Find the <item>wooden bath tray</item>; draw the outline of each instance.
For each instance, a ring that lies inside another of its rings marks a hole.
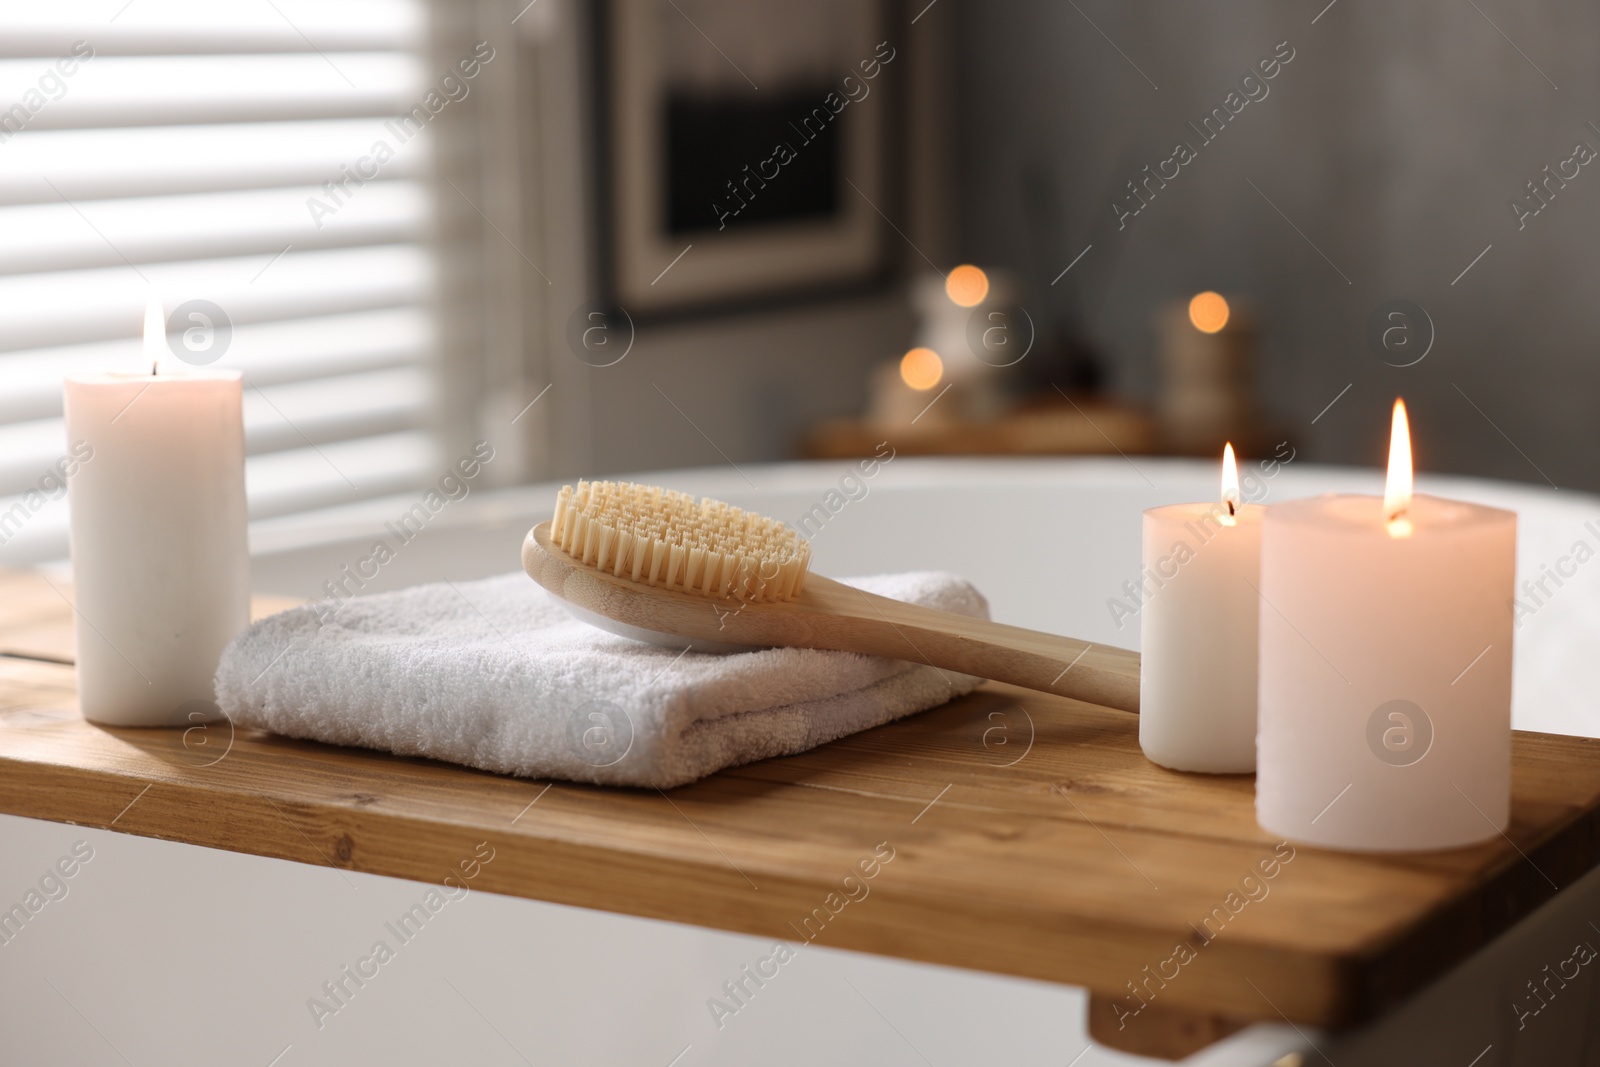
[[[1250,777],[1181,776],[1144,760],[1134,716],[996,684],[935,710],[792,757],[741,767],[667,794],[513,779],[420,760],[240,731],[219,760],[225,736],[185,748],[177,731],[99,728],[76,713],[69,605],[37,576],[0,573],[0,812],[429,882],[486,839],[498,857],[474,885],[499,893],[891,956],[1085,986],[1095,993],[1090,1016],[1103,1022],[1140,1005],[1129,985],[1155,991],[1151,1005],[1115,1038],[1126,1047],[1159,1051],[1175,1026],[1197,1044],[1254,1019],[1338,1027],[1385,1013],[1600,863],[1600,740],[1519,732],[1514,740],[1513,821],[1508,836],[1467,850],[1371,858],[1296,847],[1291,856],[1254,823]],[[871,879],[871,904],[824,922],[849,873],[875,852],[894,855]],[[1153,986],[1150,974],[1185,975]]]

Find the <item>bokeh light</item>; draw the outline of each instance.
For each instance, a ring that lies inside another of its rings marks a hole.
[[[983,270],[971,264],[963,264],[952,269],[947,276],[945,286],[947,294],[954,303],[962,307],[975,307],[985,299],[989,291],[989,280]]]
[[[943,368],[941,357],[931,349],[924,347],[916,347],[908,351],[902,358],[900,365],[900,371],[903,381],[914,390],[925,391],[937,385],[942,378]]]
[[[1205,291],[1194,296],[1189,303],[1189,317],[1194,326],[1201,331],[1208,334],[1218,333],[1227,323],[1230,315],[1229,305],[1224,297],[1213,291]]]

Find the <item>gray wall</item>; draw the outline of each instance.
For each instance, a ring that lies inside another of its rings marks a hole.
[[[1228,3],[984,0],[958,7],[962,46],[959,130],[963,254],[977,261],[1011,266],[1028,282],[1027,298],[1049,316],[1073,314],[1108,358],[1111,387],[1126,396],[1149,397],[1154,390],[1152,311],[1163,302],[1207,287],[1253,297],[1263,324],[1257,381],[1266,404],[1308,459],[1377,464],[1384,454],[1389,404],[1398,393],[1409,402],[1420,467],[1596,489],[1600,471],[1589,459],[1599,441],[1593,251],[1600,228],[1600,166],[1586,165],[1521,232],[1507,202],[1545,167],[1569,158],[1578,139],[1600,149],[1600,50],[1600,13],[1579,4],[1439,3]],[[1170,155],[1177,139],[1201,144],[1187,125],[1216,107],[1258,59],[1287,39],[1296,55],[1252,102],[1119,232],[1110,204],[1125,182]],[[1394,297],[1417,301],[1433,319],[1437,341],[1422,363],[1400,369],[1383,363],[1362,337],[1371,310]],[[1091,242],[1094,248],[1053,288],[1049,281]],[[1354,387],[1312,425],[1324,406],[1352,382]],[[1494,247],[1453,286],[1452,281],[1490,244]]]
[[[825,418],[856,414],[864,404],[870,367],[903,351],[912,332],[911,316],[897,296],[885,294],[670,325],[640,326],[633,349],[616,366],[578,369],[587,377],[591,405],[590,458],[580,474],[766,461],[794,455],[808,427]]]

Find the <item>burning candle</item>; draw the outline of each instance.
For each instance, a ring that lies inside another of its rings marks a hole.
[[[144,336],[146,364],[138,373],[69,374],[63,383],[68,440],[88,444],[94,457],[70,481],[70,526],[76,609],[76,666],[81,708],[86,718],[110,725],[185,725],[216,716],[212,679],[222,649],[249,621],[249,599],[241,377],[238,371],[174,370],[164,365],[165,325],[159,304],[146,309]]]
[[[1219,437],[1252,425],[1256,419],[1250,382],[1256,333],[1255,318],[1248,307],[1208,290],[1164,308],[1157,321],[1161,374],[1157,410],[1168,446],[1183,453],[1208,452]]]
[[[1255,769],[1258,594],[1262,521],[1267,508],[1243,503],[1232,443],[1225,446],[1218,502],[1169,505],[1143,512],[1143,559],[1148,591],[1141,612],[1141,650],[1140,745],[1149,760],[1176,770],[1245,774]]]
[[[1262,530],[1258,821],[1269,833],[1307,844],[1359,851],[1444,849],[1496,837],[1509,823],[1510,715],[1516,515],[1508,511],[1413,493],[1410,436],[1404,405],[1395,401],[1386,496],[1327,495],[1275,505]]]

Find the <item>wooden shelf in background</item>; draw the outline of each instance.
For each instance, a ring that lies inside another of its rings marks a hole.
[[[1090,987],[1100,1014],[1139,1005],[1129,994],[1185,945],[1194,956],[1154,990],[1145,1048],[1192,1030],[1206,1040],[1249,1020],[1281,1018],[1327,1027],[1353,1023],[1390,1009],[1538,907],[1600,862],[1600,741],[1520,732],[1514,741],[1513,820],[1507,838],[1444,853],[1367,857],[1299,848],[1264,883],[1268,893],[1229,914],[1228,900],[1279,844],[1256,826],[1249,776],[1185,776],[1152,765],[1139,754],[1136,717],[1087,704],[991,684],[952,704],[800,754],[737,768],[667,794],[508,778],[439,763],[242,732],[199,753],[177,731],[98,728],[77,715],[72,669],[58,636],[69,631],[66,602],[33,575],[0,576],[0,647],[43,659],[0,654],[0,812],[435,883],[486,840],[496,851],[473,885],[505,894],[801,942],[808,917],[821,945]],[[876,852],[894,857],[878,867],[864,897],[843,879]]]
[[[801,450],[804,458],[823,459],[852,458],[875,454],[880,442],[889,441],[901,455],[1048,455],[1151,454],[1159,451],[1160,441],[1155,422],[1140,409],[1104,401],[1081,401],[1075,406],[1067,402],[1049,403],[1019,408],[986,423],[939,419],[931,415],[905,424],[881,424],[868,419],[836,419],[817,425],[804,439]]]
[[[802,459],[849,459],[874,455],[885,440],[894,446],[897,454],[934,456],[1193,455],[1209,458],[1221,455],[1222,439],[1185,449],[1166,437],[1158,421],[1144,409],[1117,401],[1081,399],[1074,402],[1047,399],[1027,403],[984,423],[929,417],[902,424],[877,422],[869,418],[834,419],[818,424],[805,435],[799,449]],[[1252,424],[1237,428],[1231,438],[1242,459],[1272,456],[1285,435],[1281,428],[1270,424]]]

